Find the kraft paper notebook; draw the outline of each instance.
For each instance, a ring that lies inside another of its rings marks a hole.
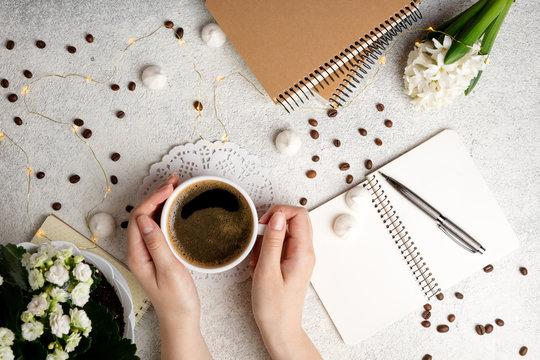
[[[278,0],[207,0],[206,5],[216,20],[274,102],[282,105],[289,113],[316,93],[335,106],[343,104],[351,95],[369,69],[374,66],[384,47],[388,45],[392,38],[422,17],[416,6],[421,0],[361,0],[327,1],[318,0],[304,1]]]
[[[487,249],[483,255],[470,253],[457,245],[438,228],[434,221],[399,193],[376,171],[368,175],[361,185],[360,209],[354,212],[345,203],[345,193],[311,211],[315,252],[317,260],[312,279],[313,286],[344,341],[350,344],[358,343],[390,325],[414,310],[418,310],[434,296],[516,248],[518,241],[504,215],[477,169],[457,133],[451,130],[445,130],[378,170],[404,184],[479,241]],[[342,213],[349,213],[357,218],[361,229],[354,238],[345,240],[336,236],[332,229],[333,220]]]
[[[93,242],[74,229],[55,215],[49,215],[39,229],[39,230],[55,241],[63,241],[70,242],[81,248],[98,255],[104,258],[116,267],[124,277],[131,291],[136,322],[138,323],[142,317],[146,312],[151,304],[150,300],[133,275],[125,265],[119,260],[111,255],[100,247],[86,249],[94,246]],[[39,244],[49,241],[46,239],[37,235],[30,241],[35,244]]]

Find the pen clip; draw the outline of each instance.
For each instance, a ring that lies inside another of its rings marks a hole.
[[[472,253],[476,253],[476,250],[471,248],[471,247],[464,243],[444,227],[440,224],[437,224],[438,228],[451,239],[457,244],[467,250]]]

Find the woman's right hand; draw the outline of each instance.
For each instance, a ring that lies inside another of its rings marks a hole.
[[[254,316],[266,346],[272,357],[276,359],[315,359],[321,357],[301,327],[303,304],[315,262],[315,258],[312,240],[312,228],[308,213],[304,208],[281,205],[273,207],[260,219],[260,223],[267,225],[263,238],[257,242],[251,257],[250,270],[253,279],[252,288],[252,307]]]

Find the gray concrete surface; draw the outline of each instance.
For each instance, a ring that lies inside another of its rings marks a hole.
[[[419,326],[421,309],[356,347],[343,344],[313,289],[309,290],[305,305],[304,327],[326,359],[421,359],[426,352],[438,359],[516,359],[521,345],[529,345],[528,359],[540,359],[540,275],[539,210],[540,168],[538,164],[539,140],[539,89],[538,2],[521,0],[514,4],[493,49],[491,63],[473,94],[439,111],[428,114],[414,111],[402,91],[402,70],[416,34],[406,35],[389,55],[387,66],[367,92],[354,104],[331,120],[321,111],[298,111],[289,116],[237,79],[223,84],[218,97],[220,113],[230,130],[230,139],[258,156],[273,175],[275,188],[283,202],[294,204],[304,195],[311,209],[347,189],[343,174],[336,167],[342,161],[350,161],[357,182],[364,176],[363,160],[371,158],[376,168],[445,127],[458,130],[521,241],[521,248],[496,264],[493,274],[479,272],[454,288],[466,295],[461,302],[448,295],[446,301],[434,305],[433,323],[443,321],[448,313],[456,313],[457,320],[447,335]],[[9,103],[5,98],[12,89],[19,90],[26,82],[21,71],[28,69],[38,76],[50,73],[85,73],[99,79],[130,38],[146,34],[168,18],[184,28],[186,41],[203,74],[202,100],[207,118],[211,118],[212,91],[215,77],[238,70],[255,79],[230,43],[219,49],[207,48],[198,37],[202,26],[213,19],[202,1],[23,1],[1,1],[0,6],[0,77],[10,79],[10,89],[0,89],[0,127],[28,150],[33,169],[47,172],[43,180],[33,181],[30,212],[37,225],[52,211],[51,204],[58,200],[63,206],[57,215],[84,232],[84,214],[102,196],[103,179],[87,148],[65,128],[25,112],[23,102]],[[123,59],[114,81],[123,87],[119,92],[112,92],[107,85],[88,85],[80,80],[61,81],[53,79],[39,84],[29,99],[30,106],[63,121],[81,117],[94,134],[90,141],[108,173],[118,176],[119,182],[100,209],[112,213],[119,222],[128,219],[124,207],[136,201],[136,191],[151,164],[175,145],[198,140],[192,126],[197,80],[185,55],[169,32],[162,31],[151,39],[137,44]],[[268,357],[252,317],[250,303],[250,281],[224,289],[200,289],[203,333],[216,359],[260,359]],[[7,142],[0,151],[0,242],[29,241],[33,234],[25,215],[26,182],[23,155]],[[159,359],[160,340],[155,313],[151,310],[136,329],[137,343],[142,359]],[[422,5],[424,26],[445,20],[472,2],[460,0],[426,0]],[[272,146],[276,132],[290,127],[302,134],[302,151],[294,158],[282,158]],[[140,69],[149,64],[160,64],[169,76],[167,91],[148,92],[139,81]],[[125,230],[118,228],[113,237],[100,244],[120,259],[125,255]],[[504,318],[507,325],[481,337],[474,332],[474,324],[493,322],[496,317]],[[303,173],[312,166],[311,155],[321,155],[317,178],[309,181]],[[320,140],[310,140],[307,118],[319,119]],[[8,38],[17,41],[14,51],[7,51],[3,45]],[[83,179],[74,186],[66,180],[74,172]],[[83,38],[87,31],[96,36],[94,44],[87,44]],[[122,156],[119,162],[109,161],[109,154],[117,150]],[[47,47],[41,51],[33,45],[38,38],[46,41]],[[139,84],[135,92],[127,91],[126,86],[133,79]],[[356,128],[365,127],[369,133],[365,139],[358,135]],[[383,102],[387,109],[381,114],[374,109],[376,103]],[[530,269],[527,278],[518,274],[519,265]],[[69,43],[79,49],[73,56],[64,49]],[[388,117],[395,123],[391,129],[385,128],[382,121]],[[372,140],[376,135],[384,141],[383,147],[376,147]],[[122,120],[113,115],[119,108],[128,114]],[[16,127],[11,118],[19,115],[25,123]],[[344,143],[338,150],[331,143],[337,137]]]

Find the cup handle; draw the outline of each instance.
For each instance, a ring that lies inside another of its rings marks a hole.
[[[257,231],[257,235],[264,235],[265,230],[267,225],[265,224],[258,224]]]

